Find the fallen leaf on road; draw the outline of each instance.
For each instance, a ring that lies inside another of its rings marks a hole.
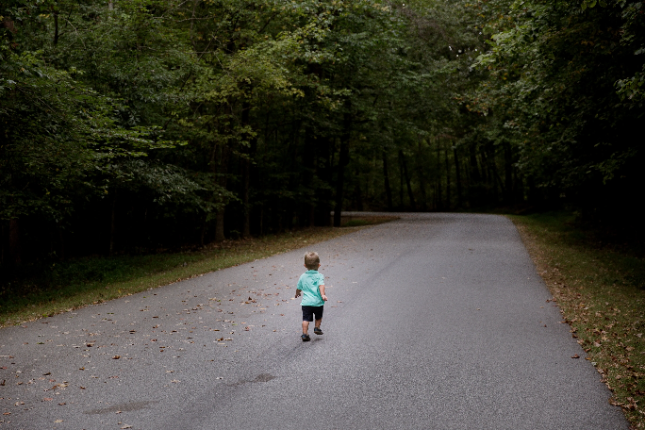
[[[4,412],[3,415],[11,415],[11,412]]]
[[[82,386],[78,387],[83,390],[87,389],[86,388]]]
[[[62,403],[57,404],[60,406],[65,406],[66,404],[66,402],[62,402]]]
[[[577,359],[581,357],[577,354],[576,354],[570,358]]]
[[[118,355],[116,355],[111,358],[115,359],[119,359],[122,358]]]
[[[55,420],[54,423],[61,423],[64,421],[61,419],[57,419],[59,420]]]
[[[123,429],[128,429],[132,428],[132,425],[125,425],[119,428]]]
[[[42,401],[53,401],[53,398],[47,397],[42,399],[44,400]]]
[[[182,381],[178,380],[174,379],[175,380],[171,380],[171,383],[179,383]]]

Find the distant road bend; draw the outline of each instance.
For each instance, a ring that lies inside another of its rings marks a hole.
[[[610,393],[589,361],[570,357],[586,355],[569,332],[536,271],[512,223],[502,216],[465,214],[400,214],[401,220],[369,228],[308,248],[320,253],[330,301],[326,305],[322,336],[312,336],[312,342],[301,342],[299,300],[291,300],[302,268],[304,249],[245,264],[125,298],[0,331],[0,404],[0,429],[35,429],[264,430],[485,429],[616,430],[629,428],[620,410],[608,404]]]

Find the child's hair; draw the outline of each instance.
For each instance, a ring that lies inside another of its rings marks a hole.
[[[307,252],[306,254],[305,252],[304,260],[306,268],[310,270],[317,270],[320,263],[320,259],[318,254],[315,252]]]

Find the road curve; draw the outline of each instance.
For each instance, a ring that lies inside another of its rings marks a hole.
[[[220,429],[224,430],[287,429],[327,430],[392,429],[547,429],[616,430],[629,428],[620,410],[608,404],[610,393],[571,335],[536,271],[512,223],[502,216],[461,214],[401,214],[401,220],[372,227],[311,247],[320,253],[329,297],[323,324],[324,333],[303,344],[299,336],[301,314],[298,301],[291,299],[302,268],[303,249],[235,267],[117,300],[0,331],[0,387],[0,429]]]

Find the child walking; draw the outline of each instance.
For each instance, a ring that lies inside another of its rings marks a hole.
[[[304,266],[309,270],[302,274],[298,282],[295,298],[302,296],[302,301],[301,303],[303,315],[302,327],[303,333],[301,337],[303,341],[311,341],[308,334],[309,322],[313,321],[315,316],[315,323],[314,332],[317,336],[324,334],[320,328],[322,320],[324,307],[324,302],[328,300],[325,294],[324,275],[318,272],[320,266],[320,258],[316,252],[307,252],[304,258]]]

